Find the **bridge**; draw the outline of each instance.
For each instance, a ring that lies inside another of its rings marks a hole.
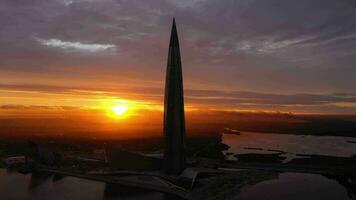
[[[123,171],[114,175],[105,174],[101,175],[97,174],[87,174],[72,172],[64,170],[49,168],[38,168],[36,172],[53,174],[58,175],[75,177],[90,180],[101,182],[126,186],[142,189],[155,191],[174,195],[184,199],[188,199],[189,191],[172,183],[160,175],[152,173],[148,173],[127,171]]]
[[[67,170],[58,169],[45,167],[41,167],[36,170],[38,172],[48,173],[57,175],[74,177],[96,181],[120,185],[149,190],[160,192],[177,196],[183,199],[188,199],[191,192],[192,192],[194,184],[199,174],[220,174],[233,173],[242,170],[258,170],[278,172],[288,172],[303,173],[327,175],[346,176],[356,177],[356,169],[352,167],[343,167],[317,166],[299,165],[277,164],[251,163],[236,163],[232,164],[220,164],[218,169],[200,168],[187,168],[179,177],[175,177],[175,179],[179,178],[184,178],[191,181],[191,185],[186,188],[178,186],[169,180],[173,178],[158,172],[141,172],[125,170],[116,171],[104,173],[100,172],[79,173]]]

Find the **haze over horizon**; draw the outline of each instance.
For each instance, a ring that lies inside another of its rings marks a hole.
[[[31,1],[19,0],[2,0],[0,4],[0,22],[2,26],[0,33],[0,116],[31,110],[35,113],[50,113],[54,109],[64,110],[68,108],[95,108],[112,107],[118,103],[139,110],[162,110],[164,78],[170,29],[173,16],[176,17],[181,48],[186,103],[187,110],[268,111],[277,111],[299,113],[345,114],[356,114],[356,0],[305,0],[297,1],[229,0],[224,2],[211,0],[154,0],[150,1],[88,0],[35,0]]]

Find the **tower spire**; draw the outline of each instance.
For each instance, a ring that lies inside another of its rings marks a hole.
[[[171,35],[169,47],[167,67],[166,74],[165,91],[164,106],[164,139],[165,145],[164,160],[164,164],[165,172],[169,174],[180,174],[185,167],[185,152],[184,148],[185,132],[184,100],[183,91],[183,85],[181,61],[179,43],[175,20],[173,17],[173,22],[171,31]]]

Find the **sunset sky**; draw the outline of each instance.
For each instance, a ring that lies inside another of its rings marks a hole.
[[[300,113],[323,113],[356,114],[356,0],[169,0],[0,0],[0,114],[9,115],[25,108],[47,110],[41,108],[105,108],[123,104],[135,109],[162,109],[167,54],[172,18],[176,17],[181,49],[187,111],[196,109],[227,110],[278,111]]]

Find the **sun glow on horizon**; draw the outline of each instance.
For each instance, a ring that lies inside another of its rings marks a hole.
[[[105,108],[107,112],[107,114],[110,118],[117,119],[122,119],[127,117],[128,116],[131,109],[129,103],[123,100],[118,100],[108,105],[106,105]]]
[[[115,115],[120,116],[124,115],[128,110],[128,108],[129,110],[128,105],[118,105],[111,107],[111,108]]]

